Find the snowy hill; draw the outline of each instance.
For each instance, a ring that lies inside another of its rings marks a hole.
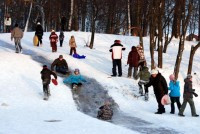
[[[1,73],[0,82],[0,134],[61,134],[65,133],[76,134],[84,134],[113,133],[117,134],[146,133],[200,133],[198,125],[200,118],[191,117],[190,109],[188,104],[185,113],[186,117],[182,118],[177,115],[177,107],[175,116],[170,114],[170,106],[166,106],[166,113],[162,115],[155,115],[154,113],[157,109],[157,104],[151,87],[150,90],[150,99],[147,103],[141,98],[133,97],[138,91],[137,81],[126,78],[128,67],[126,65],[128,53],[131,49],[132,45],[138,45],[138,37],[132,37],[116,35],[96,34],[95,39],[94,50],[84,47],[90,38],[90,33],[74,32],[66,32],[65,35],[64,47],[58,49],[58,53],[52,53],[49,41],[49,33],[45,33],[43,37],[43,47],[34,47],[32,41],[34,33],[25,33],[23,40],[22,39],[23,54],[16,54],[14,44],[10,39],[10,34],[0,34],[0,67]],[[97,89],[101,89],[107,91],[109,96],[116,102],[120,112],[119,117],[115,116],[112,123],[97,120],[93,115],[83,111],[73,98],[70,88],[62,83],[63,78],[58,78],[59,86],[50,85],[51,92],[51,96],[48,102],[42,100],[43,95],[40,74],[43,64],[50,65],[54,59],[58,57],[61,53],[67,61],[70,69],[80,68],[81,72],[89,81],[91,85],[88,90],[88,95],[92,93],[96,93],[94,99],[99,99]],[[110,52],[108,50],[115,39],[120,39],[127,50],[123,54],[123,78],[107,78],[111,73],[112,64]],[[173,40],[168,49],[168,53],[164,55],[164,67],[160,71],[169,83],[168,77],[173,71],[175,61],[178,48],[178,40]],[[192,44],[197,44],[197,42],[186,42],[182,63],[181,65],[179,79],[181,83],[181,91],[183,88],[183,79],[186,77],[190,48]],[[194,87],[199,95],[200,79],[200,49],[195,54],[193,69],[194,74]],[[77,50],[79,54],[88,56],[83,60],[75,59],[69,55],[69,49],[68,42],[71,35],[74,35],[78,46]],[[150,64],[149,38],[144,38],[144,44],[145,54],[149,66]],[[194,98],[197,113],[200,113],[200,98]],[[47,122],[51,120],[56,120],[59,122]]]

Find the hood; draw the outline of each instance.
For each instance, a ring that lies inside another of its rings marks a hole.
[[[189,80],[191,79],[185,78],[184,81],[185,83],[189,82],[193,82]]]
[[[136,47],[132,47],[132,51],[135,52],[137,51],[137,48]]]

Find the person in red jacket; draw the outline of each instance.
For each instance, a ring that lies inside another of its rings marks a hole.
[[[57,47],[58,37],[54,30],[53,29],[49,38],[51,44],[52,50],[52,52],[57,52]]]
[[[129,65],[128,72],[128,77],[131,77],[132,73],[132,69],[134,68],[133,76],[135,80],[136,78],[138,69],[138,65],[139,63],[140,57],[138,53],[137,48],[134,46],[133,46],[131,51],[129,53],[127,63]]]

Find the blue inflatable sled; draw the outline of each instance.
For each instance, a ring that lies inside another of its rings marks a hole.
[[[73,57],[79,59],[85,59],[87,57],[83,55],[81,57],[79,54],[73,54]]]

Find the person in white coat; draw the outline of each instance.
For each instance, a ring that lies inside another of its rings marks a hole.
[[[12,22],[11,24],[11,19],[8,15],[7,18],[6,16],[4,21],[5,27],[5,32],[8,33],[10,32]]]
[[[115,40],[113,45],[111,46],[110,51],[111,52],[112,52],[113,67],[112,70],[113,75],[110,75],[114,77],[117,75],[116,71],[116,67],[118,67],[118,76],[121,77],[122,75],[122,68],[121,64],[122,54],[122,50],[125,50],[125,46],[124,48],[123,45],[122,45],[120,40]]]

